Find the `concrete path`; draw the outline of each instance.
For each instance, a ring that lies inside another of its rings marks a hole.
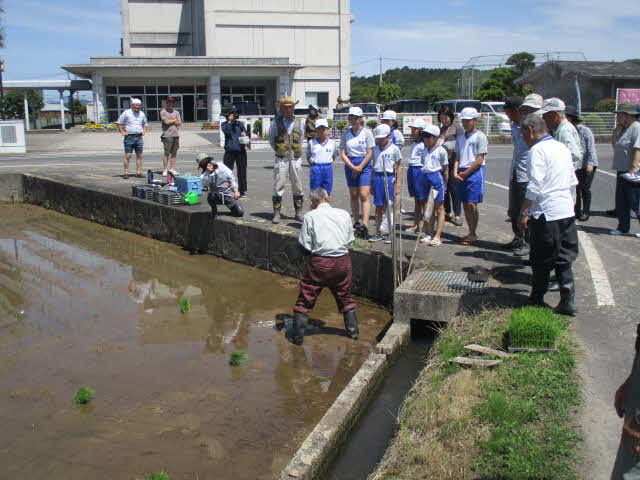
[[[604,145],[598,147],[602,168],[594,182],[593,214],[590,221],[580,226],[581,255],[575,265],[580,314],[575,319],[576,328],[584,353],[579,365],[584,382],[584,410],[579,417],[585,432],[585,450],[584,479],[608,478],[618,444],[620,424],[612,407],[613,393],[630,371],[633,358],[633,344],[637,320],[638,258],[639,239],[630,237],[611,237],[606,233],[616,226],[616,220],[603,215],[603,211],[612,207],[615,177],[611,172],[611,147]],[[474,265],[481,265],[491,269],[494,277],[513,294],[499,301],[509,304],[517,304],[525,299],[529,292],[530,270],[522,259],[515,258],[499,246],[511,239],[511,228],[506,219],[508,170],[511,154],[511,146],[490,146],[487,168],[488,185],[484,203],[480,211],[480,241],[475,247],[462,247],[454,241],[466,232],[466,227],[445,226],[443,246],[436,248],[419,245],[418,258],[438,268],[459,271]],[[102,189],[130,192],[131,185],[144,182],[136,179],[121,180],[121,155],[60,155],[43,147],[43,153],[0,158],[0,172],[32,172],[95,186]],[[272,156],[267,152],[250,152],[249,157],[249,198],[244,202],[247,212],[245,221],[269,224],[271,205]],[[335,164],[333,203],[342,208],[349,208],[342,164]],[[294,221],[291,195],[287,192],[284,199],[284,223],[278,228],[296,233],[299,224]],[[183,150],[179,157],[177,169],[182,173],[196,173],[194,155]],[[145,168],[159,169],[161,165],[159,153],[150,152],[145,158]],[[404,252],[413,252],[415,236],[405,235]],[[403,204],[408,211],[413,206],[405,190]],[[189,145],[189,150],[208,150],[206,144]],[[548,295],[546,300],[553,305],[558,301],[557,293]],[[209,151],[219,157],[223,156],[219,149],[210,146]],[[390,249],[387,245],[377,243],[370,247],[376,249]],[[411,223],[411,216],[404,216],[405,224]],[[100,134],[86,134],[90,138],[98,138]],[[308,180],[308,168],[303,173]],[[632,228],[639,231],[635,222]]]

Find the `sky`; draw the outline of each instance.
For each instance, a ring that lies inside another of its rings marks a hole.
[[[352,25],[352,69],[355,75],[369,75],[378,73],[380,55],[383,59],[383,70],[408,65],[414,67],[459,67],[475,56],[508,54],[520,51],[539,52],[582,52],[587,60],[622,60],[639,57],[640,33],[640,0],[539,0],[535,2],[486,0],[411,0],[392,3],[387,0],[351,0],[351,9],[356,21]],[[111,56],[119,54],[121,25],[118,0],[3,0],[4,13],[5,47],[0,53],[5,62],[5,79],[41,79],[66,78],[66,72],[60,69],[62,64],[89,63],[90,56]],[[497,56],[480,62],[501,62]],[[565,59],[583,59],[575,55],[565,55]]]

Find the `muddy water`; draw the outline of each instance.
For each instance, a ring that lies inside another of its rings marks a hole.
[[[304,346],[298,348],[286,340],[281,321],[289,312],[298,292],[296,281],[208,256],[191,255],[173,246],[29,206],[1,206],[0,215],[0,479],[132,479],[165,469],[173,479],[274,479],[361,364],[388,318],[387,311],[360,306],[361,338],[356,342],[339,335],[343,322],[328,292],[324,292],[312,315],[327,324],[317,335],[306,336]],[[75,391],[85,384],[98,392],[89,406],[75,406],[72,401]],[[242,367],[230,367],[228,357],[235,350],[247,351],[250,360]],[[190,298],[191,313],[180,314],[179,299]]]

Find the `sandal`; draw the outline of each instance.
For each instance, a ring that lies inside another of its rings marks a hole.
[[[459,243],[463,245],[469,246],[474,244],[478,239],[471,236],[472,235],[467,235],[459,240]]]
[[[423,233],[422,232],[421,237],[419,240],[419,243],[425,244],[429,244],[430,240],[431,242],[432,237]]]
[[[413,232],[417,230],[417,226],[413,225],[415,226],[405,228],[404,231],[407,232]]]
[[[441,241],[439,238],[432,238],[428,245],[433,247],[437,247],[441,245],[442,242]]]

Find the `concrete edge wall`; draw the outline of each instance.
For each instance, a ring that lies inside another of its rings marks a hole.
[[[292,233],[231,217],[223,214],[213,221],[208,211],[191,211],[188,207],[171,207],[154,202],[76,184],[63,182],[34,175],[0,175],[0,202],[24,202],[49,208],[55,211],[181,246],[187,249],[212,254],[226,259],[283,275],[299,278],[305,263],[304,257],[299,250],[296,236]],[[352,249],[351,254],[353,269],[353,293],[357,296],[371,300],[385,306],[391,306],[393,299],[389,286],[392,278],[392,262],[390,257],[384,253],[361,249]]]

